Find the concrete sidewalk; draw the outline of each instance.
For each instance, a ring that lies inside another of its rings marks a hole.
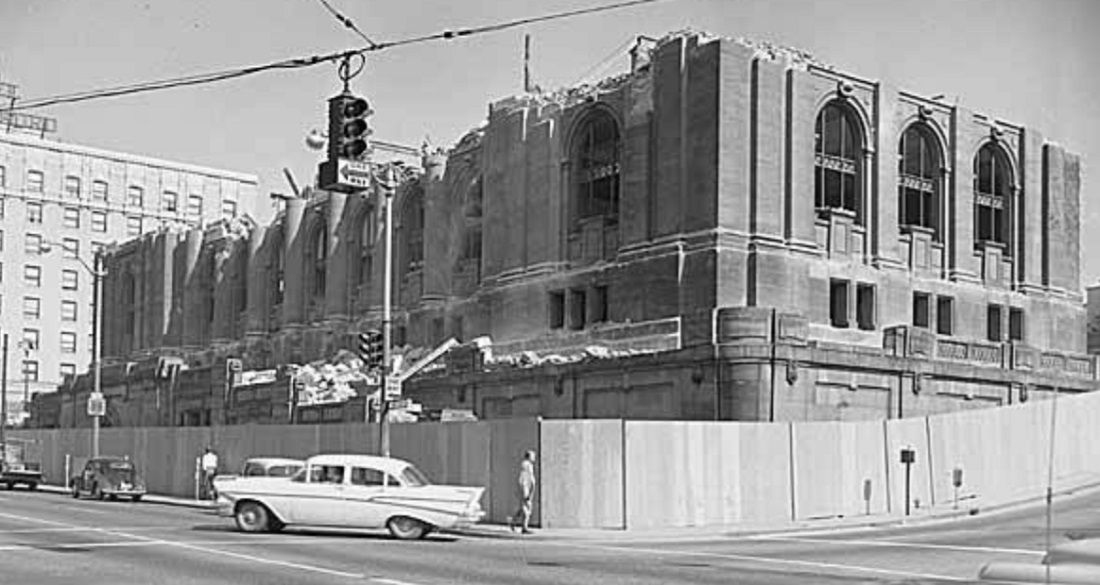
[[[787,534],[799,532],[824,532],[908,526],[923,526],[960,521],[966,518],[980,515],[984,517],[1021,510],[1044,504],[1044,498],[1034,498],[1027,501],[983,507],[978,500],[960,501],[957,510],[953,504],[913,509],[908,517],[903,514],[877,514],[717,526],[648,528],[642,529],[602,528],[535,528],[533,534],[525,535],[510,530],[507,525],[485,523],[443,532],[476,537],[527,540],[610,541],[683,540],[695,540]],[[215,502],[152,494],[143,496],[142,502],[212,511],[216,509]],[[1060,502],[1100,492],[1100,484],[1091,484],[1055,492],[1055,501]],[[61,486],[39,484],[39,490],[67,495],[70,491]]]

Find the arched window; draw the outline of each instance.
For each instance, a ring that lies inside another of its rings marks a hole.
[[[575,199],[574,217],[578,220],[601,216],[611,220],[617,220],[619,203],[620,173],[620,136],[616,120],[607,112],[596,110],[582,123],[574,139]]]
[[[1006,154],[993,143],[988,143],[980,149],[974,161],[975,201],[975,243],[979,245],[987,243],[995,243],[1005,246],[1005,254],[1010,255],[1012,204],[1011,198],[1013,181],[1011,169]]]
[[[849,108],[838,102],[829,102],[817,116],[815,134],[815,204],[818,210],[843,209],[855,213],[857,222],[862,220],[860,205],[862,174],[863,170],[860,158],[863,149],[862,136],[854,114]]]
[[[912,125],[903,133],[899,146],[898,191],[899,226],[908,227],[919,227],[933,230],[935,240],[939,241],[942,237],[941,220],[942,204],[940,194],[940,164],[937,146],[929,129],[920,125]]]
[[[282,227],[279,226],[271,241],[270,252],[271,256],[272,278],[272,285],[270,290],[272,306],[280,305],[283,301],[285,288],[285,260],[283,251],[284,243]]]
[[[479,177],[468,191],[464,207],[465,228],[462,255],[463,260],[471,260],[480,261],[482,246],[482,200],[483,196],[481,179]]]
[[[364,212],[359,234],[359,255],[357,259],[357,284],[362,285],[368,282],[373,272],[373,263],[374,251],[377,240],[378,224],[377,215],[373,206]]]
[[[313,297],[324,297],[326,286],[326,265],[328,254],[328,245],[327,230],[325,224],[321,223],[315,227],[310,249],[311,259],[312,281],[311,292]]]

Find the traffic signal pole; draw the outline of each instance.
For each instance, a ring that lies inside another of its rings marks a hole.
[[[395,188],[392,167],[386,165],[380,185],[379,199],[383,202],[385,215],[384,234],[385,247],[383,281],[383,308],[382,331],[383,343],[381,375],[380,417],[380,451],[382,456],[390,457],[390,433],[388,417],[389,403],[387,395],[387,381],[390,374],[391,362],[392,316],[393,226],[392,204]]]

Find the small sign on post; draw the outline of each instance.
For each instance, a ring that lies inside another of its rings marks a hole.
[[[87,404],[87,412],[89,416],[97,417],[106,415],[106,402],[102,393],[90,393]]]
[[[916,459],[915,452],[912,448],[907,447],[903,447],[900,453],[900,462],[905,465],[905,515],[910,516],[910,500],[911,468]]]
[[[392,400],[401,396],[402,388],[401,380],[387,376],[385,383],[385,396],[387,400]]]
[[[870,504],[872,497],[872,479],[865,479],[863,485],[863,497],[865,504],[865,513],[870,516]]]

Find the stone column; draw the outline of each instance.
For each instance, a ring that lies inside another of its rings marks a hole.
[[[265,249],[264,245],[268,230],[266,226],[255,226],[249,236],[248,246],[246,292],[246,315],[245,332],[246,336],[261,336],[266,334],[268,314],[268,284],[271,278],[264,253]]]
[[[443,154],[430,154],[423,157],[423,163],[425,172],[422,178],[425,226],[423,230],[424,246],[423,279],[422,300],[438,300],[445,296],[448,290],[447,282],[452,266],[452,256],[449,247],[450,230],[448,226],[451,211],[443,182],[446,160]],[[464,222],[464,210],[457,206],[452,212],[458,214]],[[468,185],[459,185],[459,191],[455,194],[461,197]]]
[[[349,317],[349,255],[355,252],[350,244],[352,240],[351,222],[344,226],[344,214],[348,195],[338,192],[330,192],[328,196],[326,224],[329,254],[326,260],[325,316],[326,320],[337,320],[346,321]]]
[[[196,228],[186,232],[182,279],[182,308],[181,315],[183,331],[182,346],[196,346],[201,345],[206,316],[201,311],[202,301],[207,293],[202,285],[198,268],[198,264],[202,249],[203,235],[203,229]]]
[[[305,278],[303,248],[305,244],[302,240],[300,230],[304,214],[306,201],[302,199],[291,199],[287,201],[284,222],[283,247],[284,263],[284,276],[283,321],[284,325],[301,325],[304,321],[306,279]]]
[[[234,313],[236,304],[233,292],[233,267],[232,260],[235,246],[234,242],[225,238],[216,249],[211,251],[213,255],[213,271],[211,281],[211,287],[213,295],[213,311],[214,319],[211,325],[210,339],[215,343],[228,343],[232,338],[233,325],[236,319]]]

